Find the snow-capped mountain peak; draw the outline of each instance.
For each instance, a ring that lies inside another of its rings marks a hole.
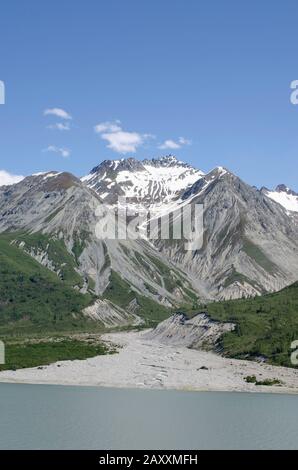
[[[90,174],[82,178],[82,181],[98,193],[103,200],[111,203],[115,197],[122,196],[134,202],[150,205],[160,203],[167,204],[177,199],[186,189],[190,187],[198,180],[204,176],[203,172],[179,160],[174,155],[168,155],[160,158],[140,161],[134,158],[130,158],[118,160],[105,160],[91,171]]]
[[[266,188],[262,188],[262,192],[271,199],[283,206],[287,211],[294,212],[298,212],[298,194],[294,192],[294,191],[283,184],[279,184],[274,191],[270,190]]]

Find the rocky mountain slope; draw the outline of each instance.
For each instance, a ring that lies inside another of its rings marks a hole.
[[[160,205],[166,205],[178,199],[181,194],[184,191],[203,176],[203,172],[194,168],[170,155],[159,159],[145,160],[141,161],[131,158],[113,161],[109,160],[105,160],[99,165],[91,170],[90,174],[81,179],[89,187],[96,191],[102,200],[107,203],[111,203],[116,202],[118,196],[126,197],[128,202],[143,204],[148,208],[156,208]]]
[[[169,243],[162,241],[158,242],[158,248],[164,255],[169,257],[182,269],[193,277],[198,278],[205,282],[211,295],[220,299],[254,295],[265,292],[278,290],[297,279],[298,275],[297,265],[298,255],[298,236],[297,225],[284,208],[256,189],[249,186],[227,170],[221,169],[216,169],[202,178],[183,194],[182,199],[187,202],[204,204],[204,239],[202,249],[195,251],[184,252],[181,242]]]
[[[150,244],[137,240],[101,240],[96,235],[96,226],[100,220],[96,213],[101,204],[100,199],[96,193],[71,174],[52,172],[29,176],[16,185],[0,187],[0,231],[10,235],[12,244],[33,258],[46,268],[55,273],[61,281],[83,293],[90,292],[101,299],[93,310],[87,309],[85,313],[90,317],[96,318],[104,323],[122,315],[125,321],[128,313],[133,317],[138,314],[147,319],[165,317],[168,308],[177,306],[182,302],[190,303],[196,297],[196,293],[185,275],[170,262],[162,259]]]
[[[233,323],[226,322],[222,323],[213,321],[205,314],[198,314],[191,318],[187,318],[186,314],[178,313],[160,323],[157,327],[144,334],[144,338],[175,346],[182,346],[197,349],[215,349],[218,342],[224,333],[234,330],[235,326]]]
[[[105,161],[80,180],[69,173],[49,172],[30,176],[15,185],[0,187],[0,232],[10,237],[10,244],[56,275],[61,282],[83,294],[91,293],[95,301],[84,310],[85,316],[111,325],[138,322],[140,318],[155,323],[167,317],[170,311],[181,306],[195,306],[200,300],[237,298],[275,291],[298,279],[298,228],[295,220],[284,207],[272,200],[266,193],[248,185],[224,168],[217,168],[206,174],[170,156],[157,159],[140,161],[131,158],[117,161]],[[99,239],[97,227],[103,225],[102,210],[109,203],[108,220],[114,217],[118,196],[126,196],[131,207],[149,209],[151,221],[157,221],[160,215],[176,217],[180,210],[199,204],[204,206],[204,231],[196,235],[203,240],[196,250],[185,250],[185,238],[175,240],[172,235],[167,239]]]
[[[196,170],[170,156],[157,160],[139,162],[134,159],[123,160],[115,162],[106,161],[97,167],[86,177],[82,179],[86,185],[96,191],[100,197],[114,203],[119,195],[126,196],[129,203],[134,202],[138,208],[142,206],[150,209],[150,217],[154,219],[169,213],[175,213],[189,205],[204,204],[204,226],[203,243],[197,251],[185,251],[185,240],[155,240],[154,245],[164,259],[170,260],[188,275],[201,294],[220,299],[250,296],[280,289],[298,278],[297,259],[298,261],[297,225],[286,209],[272,200],[264,191],[251,187],[227,170],[220,167],[206,174],[200,170]],[[147,184],[152,175],[156,175],[153,183]],[[292,193],[287,196],[295,197]]]

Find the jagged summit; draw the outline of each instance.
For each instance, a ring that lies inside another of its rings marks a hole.
[[[182,161],[177,159],[174,155],[170,154],[169,155],[163,156],[156,158],[139,160],[133,157],[117,159],[118,160],[111,160],[107,159],[102,162],[91,170],[90,175],[96,173],[106,171],[140,171],[146,171],[146,166],[150,166],[158,168],[181,167],[194,169],[191,165]],[[88,175],[84,177],[81,179],[84,181],[90,176]]]
[[[96,173],[111,172],[117,172],[126,170],[131,171],[137,171],[137,170],[141,171],[144,169],[142,163],[138,160],[132,157],[124,159],[116,160],[105,160],[91,170],[90,174],[82,178],[82,181],[85,181],[91,175]]]
[[[274,191],[270,190],[265,187],[261,188],[261,192],[271,199],[284,207],[288,211],[294,213],[298,213],[298,194],[284,184],[279,184]]]
[[[147,159],[141,161],[134,158],[130,158],[117,160],[105,160],[97,166],[91,170],[90,174],[82,178],[81,181],[97,192],[100,197],[105,201],[112,202],[119,196],[123,196],[133,201],[147,205],[159,203],[167,204],[180,197],[182,193],[190,187],[205,174],[202,171],[194,168],[190,165],[179,160],[174,155],[168,155],[159,158]]]
[[[168,155],[159,157],[158,158],[146,159],[141,162],[145,165],[148,165],[156,167],[164,167],[168,168],[177,166],[185,168],[190,168],[195,169],[191,165],[187,163],[177,159],[177,157],[171,154]]]
[[[189,279],[202,298],[233,298],[277,290],[295,281],[298,275],[297,255],[298,251],[296,214],[284,209],[281,204],[282,198],[298,207],[298,197],[285,186],[279,185],[276,191],[256,190],[225,168],[219,166],[206,174],[170,155],[156,159],[140,161],[134,158],[115,160],[106,160],[92,170],[88,176],[80,180],[69,173],[49,172],[35,174],[12,186],[0,188],[0,232],[23,232],[50,239],[40,247],[40,240],[35,244],[26,248],[29,254],[52,269],[55,260],[51,259],[53,252],[48,243],[63,242],[83,280],[83,288],[93,283],[96,294],[104,292],[115,272],[139,292],[160,302],[168,302],[172,305],[182,294],[177,285],[172,292],[172,272],[175,267]],[[149,209],[152,219],[175,211],[191,204],[204,204],[204,234],[201,248],[185,251],[185,239],[170,240],[166,239],[149,241],[127,240],[123,241],[98,239],[95,230],[98,222],[97,209],[101,202],[115,203],[119,195],[126,197],[128,203],[136,203]],[[170,264],[166,279],[162,280],[164,269],[152,264],[152,257]]]
[[[297,196],[298,196],[298,192],[297,194],[295,191],[288,187],[284,184],[280,184],[276,187],[275,191],[280,193],[284,192],[290,195]]]

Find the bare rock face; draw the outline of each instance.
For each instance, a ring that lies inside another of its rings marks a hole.
[[[221,299],[238,298],[244,296],[252,296],[267,292],[276,291],[293,282],[298,278],[298,227],[296,222],[281,205],[277,204],[260,191],[248,185],[227,170],[219,167],[203,177],[184,193],[182,199],[185,204],[204,204],[204,223],[203,244],[199,250],[186,252],[182,243],[178,241],[170,243],[159,240],[156,244],[160,252],[169,258],[193,279],[198,279],[203,282],[210,297]]]
[[[127,326],[129,325],[134,326],[142,324],[142,319],[133,313],[130,313],[113,304],[107,300],[98,300],[94,304],[88,307],[83,311],[84,315],[92,319],[102,323],[104,327]]]
[[[222,323],[211,321],[209,317],[205,314],[199,314],[188,320],[184,314],[175,314],[161,323],[153,330],[143,335],[144,338],[175,346],[180,346],[198,349],[212,349],[216,348],[217,342],[224,333],[233,330],[235,325],[231,323]]]
[[[249,186],[226,169],[219,167],[206,174],[178,160],[173,155],[159,159],[139,161],[133,158],[114,161],[106,160],[92,170],[90,174],[80,180],[69,173],[48,172],[31,176],[14,185],[0,187],[0,232],[16,233],[13,242],[49,269],[60,275],[66,261],[83,281],[76,287],[101,297],[111,283],[112,276],[115,272],[125,284],[127,292],[131,289],[136,294],[128,299],[128,304],[132,301],[131,308],[137,312],[136,295],[141,295],[157,303],[170,308],[189,303],[196,303],[201,299],[228,299],[251,296],[278,290],[298,280],[298,220],[285,207],[273,200],[265,191]],[[158,218],[161,213],[168,214],[194,204],[204,204],[204,221],[203,242],[200,249],[186,251],[184,240],[103,240],[96,237],[97,209],[104,202],[114,203],[119,195],[125,196],[129,202],[152,211],[152,218]],[[68,255],[60,263],[56,248],[60,243]],[[30,243],[18,238],[20,233],[31,235]],[[292,191],[286,191],[286,197],[296,197]],[[40,243],[39,236],[47,239],[46,243]],[[279,187],[278,194],[284,193],[284,187]]]
[[[151,244],[138,240],[114,240],[97,238],[96,227],[100,220],[96,210],[103,204],[100,198],[94,190],[69,173],[48,172],[43,174],[33,175],[12,186],[0,188],[0,231],[15,234],[13,241],[17,246],[59,276],[63,267],[63,261],[60,262],[57,247],[66,251],[67,262],[82,278],[81,292],[92,291],[97,295],[101,296],[109,285],[112,272],[116,272],[136,293],[143,295],[158,303],[171,307],[179,305],[181,298],[181,289],[177,292],[169,281],[170,277],[175,276],[175,267],[168,259],[163,259]],[[182,299],[186,299],[191,291],[193,296],[197,294],[186,277],[180,272],[176,276],[182,283]],[[20,234],[25,235],[26,242],[19,240]],[[127,167],[135,169],[130,163]]]
[[[152,218],[184,208],[189,205],[204,204],[204,222],[203,245],[200,249],[186,252],[184,240],[157,240],[153,242],[163,259],[167,259],[187,275],[201,297],[217,299],[229,299],[253,296],[278,290],[298,279],[298,219],[282,205],[272,200],[271,194],[248,185],[224,168],[219,167],[206,174],[178,160],[172,156],[159,159],[147,160],[140,162],[133,159],[114,161],[105,161],[83,179],[85,184],[95,190],[102,199],[115,200],[115,196],[121,194],[129,200],[153,211]],[[282,185],[277,188],[277,195],[286,194],[286,198],[296,198],[295,193]]]

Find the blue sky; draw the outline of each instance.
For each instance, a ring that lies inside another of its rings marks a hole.
[[[133,156],[140,158],[149,158],[171,153],[206,171],[218,165],[226,166],[252,185],[273,187],[279,183],[285,183],[297,190],[298,134],[298,107],[290,103],[290,83],[298,77],[298,1],[273,2],[268,0],[246,2],[237,0],[50,0],[2,0],[0,15],[0,78],[6,85],[6,104],[0,106],[0,170],[23,175],[45,170],[66,170],[82,176],[103,159]]]

